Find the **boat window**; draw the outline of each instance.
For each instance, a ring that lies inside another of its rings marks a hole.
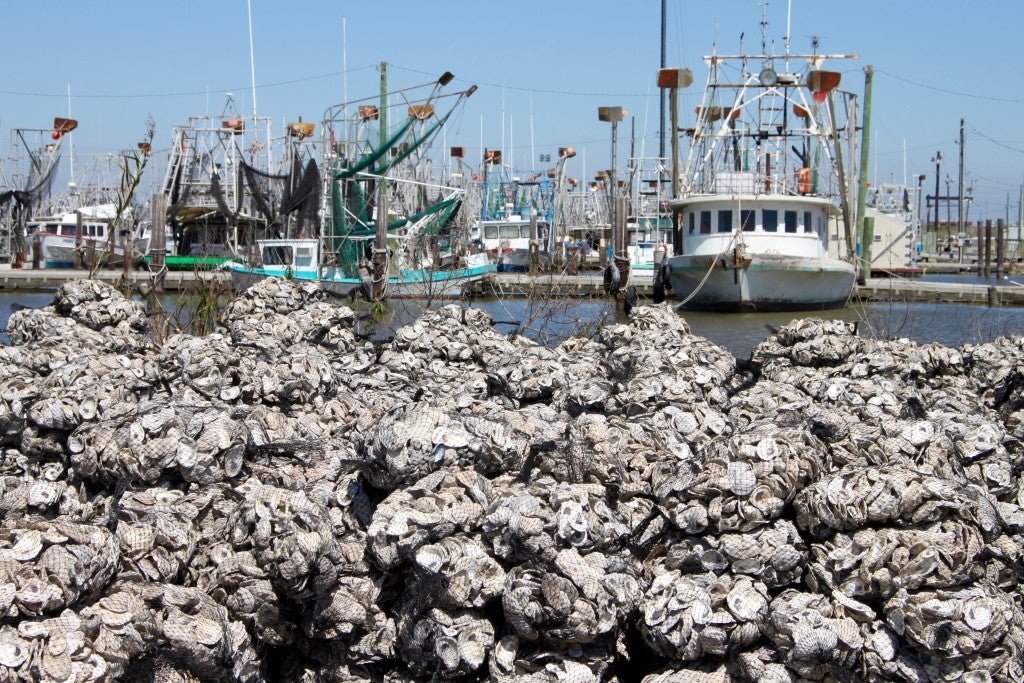
[[[519,237],[525,239],[529,239],[530,235],[530,229],[529,224],[520,228],[520,232]]]
[[[742,230],[749,232],[754,231],[756,226],[755,219],[755,210],[741,210],[740,214]]]
[[[46,224],[45,227],[45,232],[49,234],[53,234],[54,235],[59,234],[59,225],[55,224]]]
[[[485,239],[498,239],[498,227],[490,225],[484,227],[484,235]]]
[[[688,230],[689,234],[694,234],[695,228],[695,214],[691,211],[688,215]]]
[[[718,213],[718,232],[731,232],[733,225],[733,212],[730,210],[720,210]]]
[[[499,228],[499,237],[503,239],[513,239],[519,237],[519,226],[513,225],[501,225]]]
[[[879,244],[882,240],[882,236],[877,234],[875,235],[873,235],[873,241],[875,242],[879,242]]]
[[[814,231],[813,228],[812,216],[811,212],[807,211],[803,215],[803,224],[804,232],[808,233],[812,233]]]
[[[762,222],[763,230],[769,232],[777,232],[778,222],[778,211],[774,210],[764,209],[762,212]]]
[[[288,246],[264,246],[263,251],[262,258],[264,265],[291,265],[292,261],[292,248]]]
[[[711,211],[700,211],[700,234],[711,234]]]
[[[784,228],[786,233],[797,233],[797,211],[784,211]]]
[[[309,247],[299,247],[296,249],[295,262],[295,267],[311,267],[314,265],[313,260],[313,249]]]

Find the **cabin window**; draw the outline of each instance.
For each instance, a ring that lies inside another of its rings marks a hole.
[[[292,265],[292,248],[288,246],[265,246],[263,249],[262,259],[264,264],[269,266],[276,265]]]
[[[814,231],[813,229],[812,216],[811,212],[808,211],[803,213],[803,227],[805,232],[810,233]]]
[[[882,240],[882,236],[880,235],[873,235],[873,241],[876,242],[880,243]]]
[[[314,266],[313,257],[313,249],[310,247],[299,247],[296,249],[295,262],[295,267],[310,267]]]
[[[493,240],[498,238],[498,226],[489,225],[484,227],[484,238]]]
[[[762,222],[763,230],[767,232],[777,232],[778,224],[778,211],[766,209],[762,211]]]
[[[711,234],[711,211],[700,211],[700,234]]]
[[[797,233],[797,211],[784,211],[784,229],[786,233]]]
[[[499,237],[503,239],[517,239],[519,236],[519,226],[515,225],[501,225],[499,228]]]
[[[690,235],[694,234],[695,230],[695,214],[691,211],[688,215],[688,231]]]
[[[718,232],[723,233],[727,233],[732,231],[733,223],[733,212],[730,210],[720,210],[718,213]]]
[[[45,227],[45,231],[49,234],[55,235],[59,234],[59,225],[53,224],[47,224]]]
[[[751,232],[754,231],[756,226],[755,217],[756,212],[753,210],[741,210],[740,214],[741,226],[743,231]]]

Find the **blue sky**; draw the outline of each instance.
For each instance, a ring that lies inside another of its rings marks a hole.
[[[542,168],[536,157],[570,145],[579,153],[568,165],[569,175],[588,178],[610,163],[610,128],[596,118],[598,106],[621,105],[632,115],[619,129],[619,160],[628,155],[632,136],[637,154],[657,155],[660,100],[654,78],[660,62],[661,0],[523,0],[513,3],[461,0],[369,2],[251,0],[257,112],[272,117],[275,134],[296,117],[316,121],[330,104],[377,92],[377,63],[388,61],[390,83],[396,87],[429,81],[448,69],[457,76],[450,88],[480,87],[448,127],[446,142],[467,148],[467,160],[475,158],[481,147],[502,148],[518,167]],[[1009,194],[1015,219],[1024,166],[1024,81],[1019,36],[1024,10],[1021,0],[874,0],[809,2],[792,0],[790,32],[793,50],[808,50],[812,34],[820,37],[822,52],[860,54],[860,61],[831,64],[844,72],[843,88],[863,92],[863,66],[874,65],[871,177],[877,183],[926,175],[925,188],[934,192],[936,151],[942,150],[941,192],[948,174],[956,188],[959,122],[964,117],[967,137],[964,152],[968,179],[975,182],[971,219],[1003,217]],[[189,115],[221,112],[228,91],[248,114],[253,109],[247,0],[157,2],[112,0],[2,0],[4,40],[0,42],[0,61],[6,66],[0,86],[0,154],[7,156],[12,128],[44,128],[69,111],[81,124],[73,135],[75,152],[84,155],[132,147],[142,134],[148,114],[156,120],[156,149],[170,145],[171,125],[185,123]],[[721,52],[736,52],[743,31],[748,49],[759,43],[760,0],[668,1],[668,65],[691,67],[696,84],[683,94],[681,112],[691,117],[706,73],[701,57],[710,53],[716,39]],[[787,23],[787,1],[774,0],[768,5],[769,33],[780,45]]]

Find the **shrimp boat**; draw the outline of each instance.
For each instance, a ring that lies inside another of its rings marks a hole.
[[[692,139],[678,191],[669,206],[679,217],[681,251],[667,260],[667,280],[684,307],[707,310],[816,310],[845,307],[855,283],[855,265],[851,248],[845,258],[830,256],[828,248],[830,221],[848,232],[852,227],[850,185],[857,113],[856,95],[839,90],[841,73],[821,69],[826,60],[855,59],[856,55],[819,54],[817,38],[812,39],[812,51],[801,54],[791,52],[787,36],[782,54],[770,50],[763,29],[761,51],[755,54],[711,55],[704,58],[710,72],[692,129],[682,129]]]
[[[445,263],[440,247],[452,241],[451,227],[464,198],[464,190],[435,184],[430,177],[429,146],[452,114],[476,88],[444,95],[440,90],[454,78],[447,72],[436,81],[389,92],[386,85],[386,64],[381,63],[381,99],[368,98],[335,105],[325,111],[320,135],[322,167],[326,169],[321,186],[323,224],[297,235],[256,240],[257,256],[249,262],[230,261],[221,266],[229,272],[238,291],[265,277],[279,277],[315,281],[332,294],[381,299],[385,298],[452,299],[473,292],[496,269],[483,254],[451,254]]]

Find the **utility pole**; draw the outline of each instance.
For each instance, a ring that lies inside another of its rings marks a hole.
[[[659,158],[665,158],[665,140],[666,94],[665,88],[660,90],[660,118],[659,141]],[[666,37],[667,33],[666,26],[667,0],[662,0],[661,5],[661,45],[660,66],[661,70],[666,68]],[[675,136],[675,131],[673,127],[672,135]]]
[[[943,155],[941,151],[937,151],[932,160],[936,165],[935,188],[934,203],[935,201],[935,218],[933,228],[936,235],[936,240],[938,240],[938,229],[940,217],[939,214],[940,190],[940,179],[941,177],[940,166]],[[937,242],[935,247],[938,247]]]
[[[959,185],[958,208],[958,238],[965,230],[963,206],[964,206],[964,185],[963,180],[964,166],[965,121],[962,117],[960,121],[959,140]]]

